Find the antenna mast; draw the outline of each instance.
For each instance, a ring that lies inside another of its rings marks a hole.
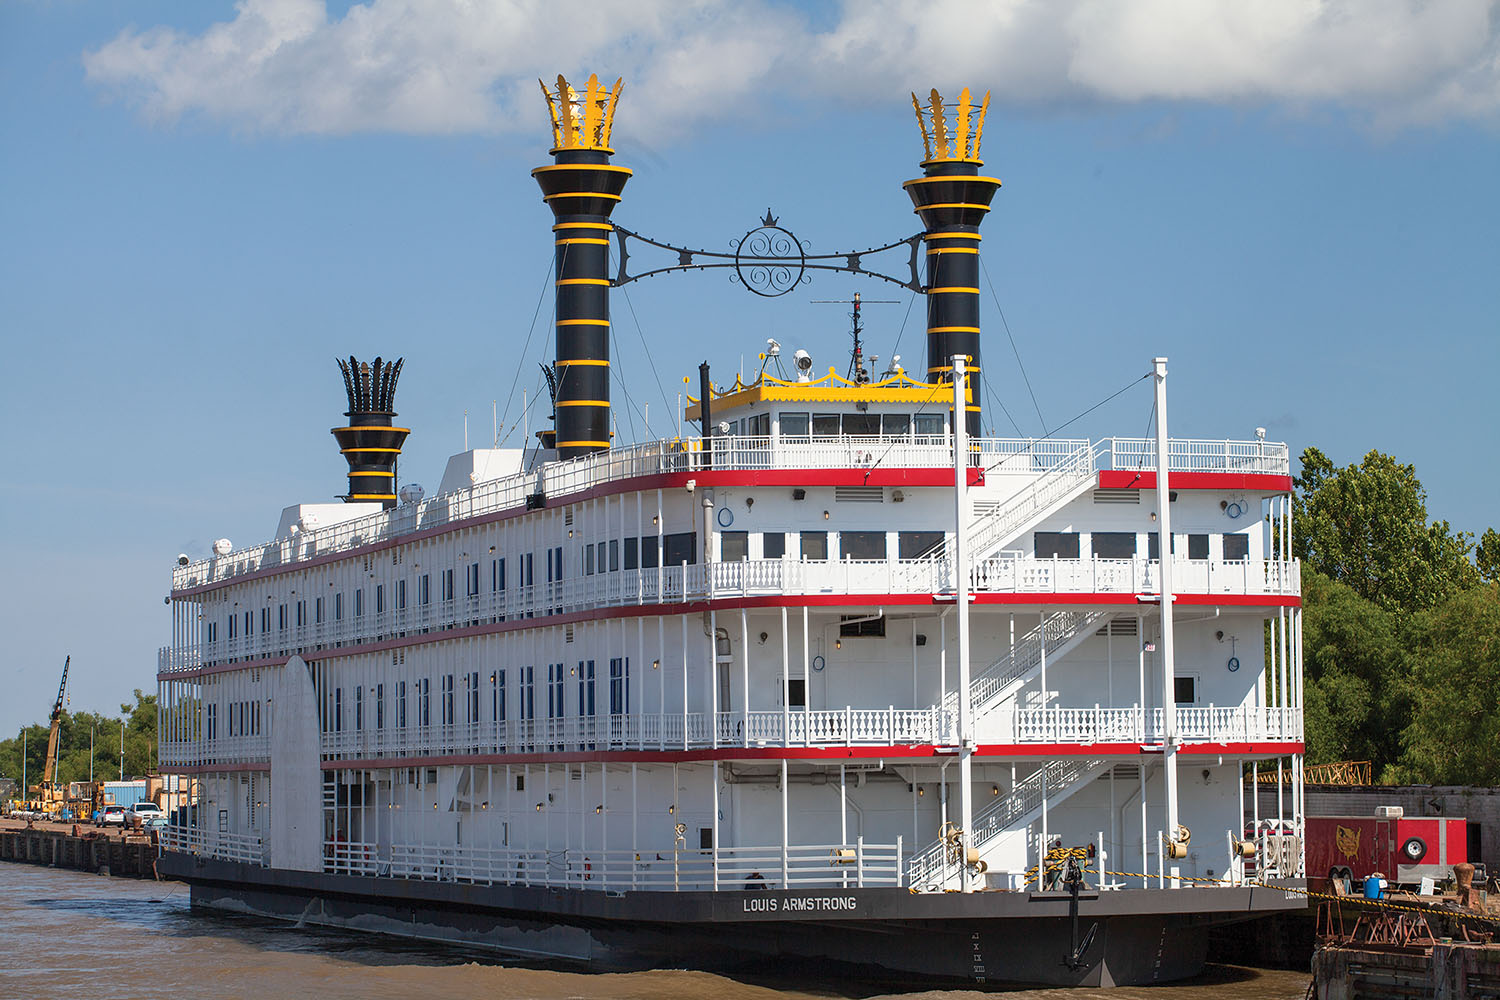
[[[898,300],[863,300],[859,292],[855,292],[847,304],[850,305],[851,331],[852,344],[850,365],[846,376],[847,380],[859,384],[867,383],[872,380],[864,362],[862,335],[863,329],[861,307],[865,304],[899,304]],[[843,300],[813,300],[813,304],[846,304]]]

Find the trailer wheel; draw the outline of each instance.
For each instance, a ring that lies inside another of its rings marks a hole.
[[[1420,862],[1425,856],[1427,852],[1427,844],[1419,837],[1411,837],[1404,842],[1401,849],[1403,855],[1413,863]]]

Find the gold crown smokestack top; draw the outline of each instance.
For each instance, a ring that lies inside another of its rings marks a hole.
[[[956,104],[945,105],[935,88],[925,106],[913,93],[912,99],[925,147],[924,176],[903,183],[925,228],[928,365],[929,381],[952,381],[952,358],[955,354],[968,356],[967,371],[973,376],[980,372],[979,275],[979,228],[1002,181],[979,174],[983,161],[978,158],[989,94],[975,107],[966,88]],[[981,410],[978,380],[971,378],[966,426],[969,434],[979,435]]]
[[[371,363],[362,363],[352,356],[348,360],[338,359],[344,378],[349,407],[345,414],[349,419],[349,425],[331,429],[348,464],[348,493],[339,498],[347,502],[378,502],[388,509],[396,505],[395,481],[397,459],[410,429],[393,426],[395,390],[404,359],[385,365],[379,356]]]
[[[610,216],[632,171],[609,163],[612,124],[623,82],[619,79],[609,91],[591,74],[581,93],[559,75],[555,91],[541,83],[552,119],[554,164],[532,170],[555,219],[555,429],[538,435],[544,446],[554,446],[563,460],[610,448],[609,272]]]

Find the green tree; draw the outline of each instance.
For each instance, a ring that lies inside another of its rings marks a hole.
[[[1483,534],[1476,548],[1475,555],[1476,568],[1480,576],[1485,582],[1492,583],[1500,582],[1500,533],[1489,527]]]
[[[59,729],[59,748],[56,780],[60,782],[86,781],[90,775],[90,742],[93,741],[93,774],[96,780],[117,780],[120,776],[120,751],[122,727],[124,731],[125,776],[142,776],[157,771],[157,716],[155,695],[145,695],[137,688],[133,704],[121,704],[119,716],[103,715],[85,711],[63,713]],[[26,759],[24,773],[26,784],[35,785],[42,780],[50,723],[28,725],[13,739],[0,741],[0,775],[15,779],[19,784],[23,778],[22,753],[24,745]]]
[[[1302,572],[1305,731],[1309,764],[1357,759],[1371,761],[1376,774],[1395,763],[1400,751],[1400,730],[1406,716],[1411,692],[1401,669],[1398,615],[1388,612],[1342,583],[1335,581],[1304,564]]]
[[[1493,584],[1460,592],[1435,609],[1414,618],[1407,633],[1405,658],[1412,678],[1413,713],[1402,739],[1404,751],[1398,775],[1403,780],[1428,783],[1492,785],[1500,784],[1500,658],[1500,587]]]
[[[1372,449],[1359,464],[1337,469],[1318,448],[1308,447],[1301,456],[1302,474],[1295,482],[1299,489],[1294,499],[1292,550],[1309,567],[1350,587],[1357,594],[1387,610],[1422,610],[1434,607],[1451,594],[1480,582],[1478,573],[1470,559],[1472,533],[1452,531],[1447,521],[1428,522],[1425,493],[1413,467]]]

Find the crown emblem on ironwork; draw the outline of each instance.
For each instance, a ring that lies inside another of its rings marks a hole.
[[[539,80],[551,116],[555,149],[609,149],[613,118],[623,84],[622,78],[617,80],[612,91],[601,86],[596,75],[590,74],[582,95],[568,83],[562,75],[557,76],[557,91],[550,90],[544,81]]]
[[[963,88],[958,103],[945,105],[936,89],[931,90],[929,102],[925,107],[913,92],[912,99],[924,143],[926,161],[959,160],[978,161],[984,121],[991,94],[986,92],[981,103],[976,108],[972,103],[969,89]]]
[[[769,207],[765,215],[761,220],[762,225],[766,227],[772,227],[776,226],[778,220],[777,217],[773,216]]]

